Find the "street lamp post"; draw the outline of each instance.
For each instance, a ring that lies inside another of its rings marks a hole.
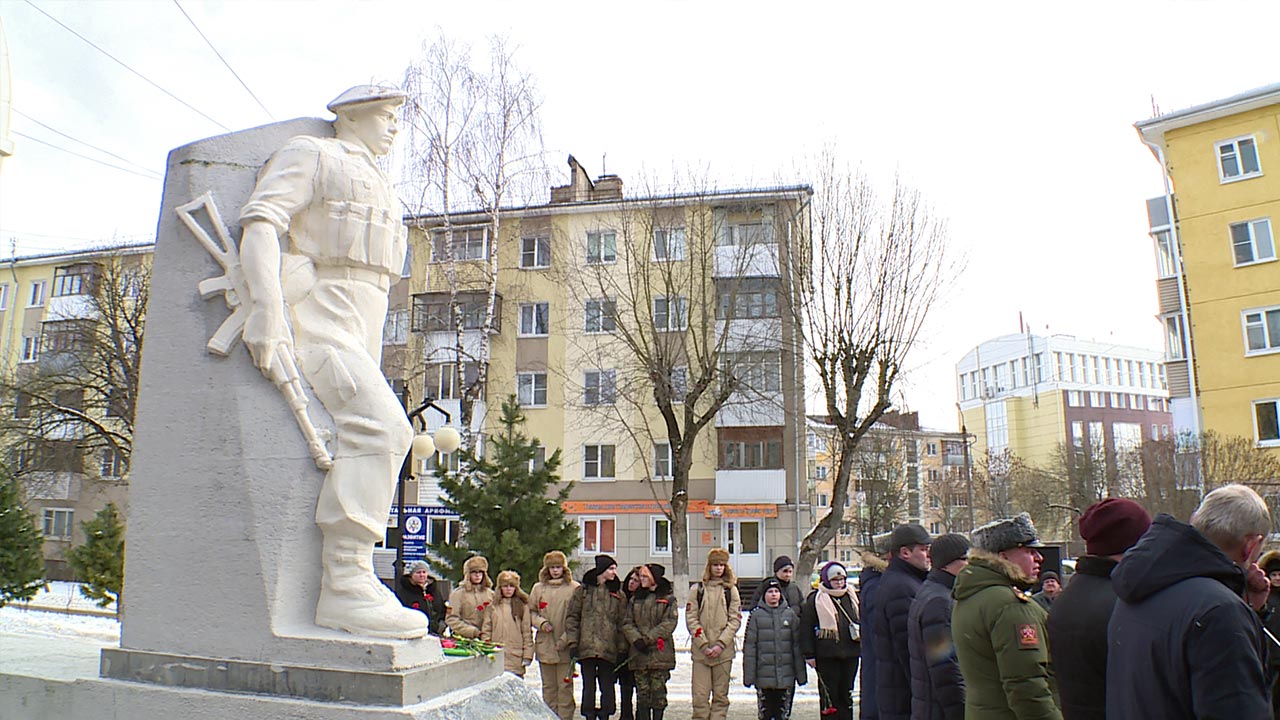
[[[969,446],[969,438],[964,417],[960,405],[956,402],[956,408],[959,416],[962,439],[964,463],[968,503],[969,525],[970,533],[976,528],[971,465]]]
[[[405,512],[404,494],[406,481],[413,476],[414,465],[429,457],[438,450],[443,453],[452,453],[460,447],[461,439],[458,431],[448,425],[451,421],[451,414],[428,397],[423,404],[412,410],[409,409],[409,393],[406,387],[402,400],[410,423],[417,426],[411,449],[404,459],[398,478],[397,491],[397,525],[399,537],[396,547],[396,558],[395,565],[397,578],[404,573],[405,562],[404,558]],[[422,416],[429,409],[433,409],[443,415],[446,425],[437,430],[434,438],[426,432],[426,424]]]

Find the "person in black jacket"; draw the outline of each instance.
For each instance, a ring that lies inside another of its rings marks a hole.
[[[910,605],[930,568],[929,549],[931,538],[926,530],[918,524],[903,524],[893,530],[888,545],[891,555],[889,565],[881,580],[871,621],[874,626],[876,694],[880,720],[909,720],[911,713],[910,658],[908,647],[907,622]]]
[[[888,552],[884,550],[884,546],[888,541],[889,533],[873,537],[873,549],[862,553],[863,567],[859,577],[858,600],[863,617],[874,617],[876,597],[883,572],[887,567]],[[867,621],[862,629],[863,647],[861,672],[859,676],[859,720],[878,720],[879,715],[876,697],[874,624]]]
[[[1280,718],[1280,644],[1276,641],[1280,640],[1280,550],[1272,550],[1262,554],[1258,564],[1267,575],[1270,586],[1268,597],[1262,612],[1264,627],[1271,635],[1263,641],[1267,648],[1268,668],[1274,717]]]
[[[930,549],[931,569],[912,602],[908,616],[908,644],[910,656],[911,705],[911,720],[963,720],[965,712],[965,685],[957,661],[951,630],[951,613],[955,602],[951,595],[956,576],[968,563],[969,540],[963,535],[951,533],[935,538]]]
[[[1159,515],[1145,535],[1111,574],[1117,600],[1108,628],[1107,717],[1127,720],[1217,718],[1236,720],[1269,720],[1271,716],[1260,620],[1257,613],[1267,598],[1267,579],[1255,561],[1272,526],[1267,506],[1258,494],[1244,485],[1228,484],[1207,494],[1187,525],[1166,514]]]
[[[852,720],[852,689],[861,649],[858,608],[853,593],[846,585],[847,572],[842,564],[832,561],[821,568],[819,586],[805,601],[800,620],[800,644],[806,663],[817,670],[820,686],[825,689],[830,707],[824,707],[824,716],[830,708],[835,710],[834,720]]]
[[[777,580],[787,604],[794,610],[798,612],[804,601],[805,592],[793,582],[795,570],[793,561],[787,555],[779,555],[773,563],[774,573],[773,579]],[[759,605],[769,581],[763,581],[758,585],[749,602],[742,606],[747,610],[753,609]]]
[[[1132,499],[1108,498],[1086,509],[1078,521],[1080,533],[1086,544],[1086,554],[1077,560],[1076,573],[1050,609],[1046,628],[1051,659],[1057,677],[1063,720],[1106,720],[1107,627],[1117,599],[1110,577],[1127,550],[1134,545],[1150,526],[1151,520],[1146,510]]]
[[[441,582],[431,576],[428,564],[421,559],[409,565],[395,588],[397,597],[405,607],[419,610],[428,617],[428,631],[433,635],[441,635],[445,629],[446,601],[446,592]]]

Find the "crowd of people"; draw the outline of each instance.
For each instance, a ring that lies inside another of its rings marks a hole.
[[[853,682],[860,681],[859,720],[1003,720],[1224,718],[1254,720],[1280,718],[1280,686],[1280,550],[1261,554],[1272,525],[1265,501],[1244,485],[1226,485],[1207,494],[1187,524],[1163,513],[1154,519],[1134,500],[1110,497],[1086,509],[1077,520],[1085,548],[1068,583],[1055,571],[1041,572],[1040,536],[1027,513],[990,522],[968,533],[932,536],[918,524],[905,524],[874,540],[875,548],[865,553],[856,592],[842,563],[825,562],[811,592],[794,581],[794,563],[783,555],[744,607],[727,550],[711,549],[699,582],[690,589],[684,613],[692,660],[692,718],[726,719],[733,659],[742,653],[742,686],[755,689],[760,720],[790,719],[796,687],[816,674],[822,717],[853,720]],[[495,592],[485,557],[471,557],[446,606],[441,584],[421,561],[408,567],[397,591],[403,603],[427,614],[432,633],[482,639],[503,646],[506,670],[520,676],[537,659],[546,703],[562,719],[662,720],[667,709],[667,683],[676,664],[675,631],[680,620],[677,597],[662,564],[636,565],[620,580],[615,560],[601,553],[577,582],[562,552],[545,555],[538,579],[527,596],[515,571],[498,572]],[[747,618],[741,649],[737,644],[745,610]],[[575,698],[574,685],[580,674],[581,698]]]

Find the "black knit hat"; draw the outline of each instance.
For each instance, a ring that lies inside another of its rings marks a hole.
[[[665,577],[665,568],[663,565],[656,563],[648,563],[646,566],[655,580],[656,581]]]
[[[773,564],[773,570],[775,574],[784,568],[790,566],[794,567],[794,563],[791,558],[785,555],[779,555],[775,560]]]
[[[602,573],[611,567],[617,565],[616,561],[611,556],[604,554],[595,555],[595,567],[597,571]]]
[[[964,535],[955,533],[949,533],[938,536],[931,545],[930,552],[931,563],[933,568],[942,568],[956,560],[967,557],[970,544],[968,540]]]

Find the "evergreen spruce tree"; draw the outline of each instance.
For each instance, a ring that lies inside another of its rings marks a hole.
[[[42,551],[43,537],[36,527],[34,517],[21,505],[19,489],[16,481],[9,476],[7,470],[0,468],[0,607],[14,600],[27,601],[34,597],[45,584]]]
[[[118,614],[123,584],[124,554],[124,526],[114,503],[109,503],[90,520],[81,524],[86,537],[86,542],[67,551],[66,558],[76,576],[82,583],[80,591],[83,596],[95,601],[99,607],[105,607],[116,601]]]
[[[461,541],[455,546],[446,542],[430,544],[436,567],[448,578],[458,582],[464,561],[474,553],[488,558],[491,577],[501,570],[512,569],[519,573],[526,590],[536,581],[544,553],[559,549],[567,554],[578,544],[579,532],[576,523],[566,518],[561,503],[568,497],[572,482],[556,490],[561,454],[558,448],[537,470],[530,470],[540,444],[537,439],[526,436],[521,429],[526,419],[513,395],[502,404],[501,432],[488,440],[486,457],[478,458],[471,453],[463,453],[458,474],[450,476],[442,466],[436,470],[439,483],[446,495],[441,502],[461,517],[465,527]]]

